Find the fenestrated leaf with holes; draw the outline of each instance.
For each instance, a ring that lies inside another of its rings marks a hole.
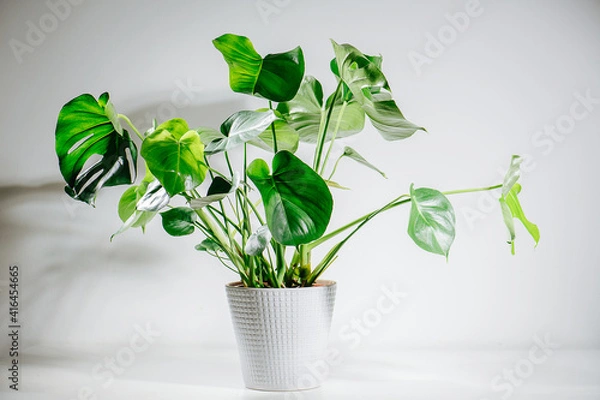
[[[114,186],[134,183],[136,173],[137,149],[128,132],[121,127],[116,113],[112,105],[109,101],[109,93],[103,93],[97,100],[90,94],[83,94],[73,99],[64,105],[59,114],[55,134],[55,144],[59,162],[60,170],[67,184],[65,188],[66,193],[75,199],[94,205],[97,194],[104,186]]]

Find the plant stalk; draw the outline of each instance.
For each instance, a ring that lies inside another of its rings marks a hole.
[[[129,118],[126,115],[122,114],[118,114],[118,118],[122,119],[126,122],[128,123],[128,124],[134,131],[140,140],[143,142],[145,138],[144,137],[133,124]]]
[[[382,207],[354,220],[349,223],[344,225],[314,241],[306,245],[310,251],[319,245],[345,231],[367,220],[369,220],[376,215],[382,212],[406,203],[411,201],[410,195],[404,194],[399,196]],[[487,191],[498,189],[502,187],[502,184],[477,188],[464,189],[441,192],[445,195],[451,195]]]

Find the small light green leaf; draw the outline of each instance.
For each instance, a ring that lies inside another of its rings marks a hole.
[[[505,224],[509,232],[510,239],[508,243],[511,245],[511,254],[515,255],[515,239],[516,235],[514,223],[515,218],[520,221],[535,241],[535,246],[538,245],[540,238],[540,232],[538,226],[527,219],[522,209],[518,196],[522,188],[519,183],[514,183],[506,196],[503,195],[499,200]]]
[[[453,207],[447,198],[440,192],[436,190],[428,188],[419,188],[415,189],[413,184],[410,188],[411,204],[411,209],[409,221],[408,234],[418,246],[427,251],[448,257],[449,251],[455,237],[455,215]]]
[[[195,249],[199,251],[207,251],[214,252],[221,251],[222,249],[220,245],[215,241],[213,239],[207,238],[206,238],[199,244],[195,246]]]
[[[271,123],[278,118],[272,110],[260,111],[254,111],[244,110],[232,114],[221,126],[221,138],[212,141],[207,145],[205,150],[206,154],[210,155],[225,151],[228,151],[232,149],[256,138],[269,127]],[[207,132],[204,136],[208,136]]]
[[[354,47],[348,44],[339,45],[332,40],[340,79],[346,84],[371,121],[373,125],[386,140],[396,140],[408,138],[418,130],[425,129],[406,120],[393,99],[388,82],[380,68],[381,60],[366,56]]]
[[[363,157],[355,150],[348,146],[346,146],[343,152],[342,157],[347,157],[379,173],[385,178],[387,178],[384,172],[379,169],[369,162]]]
[[[254,95],[276,102],[284,102],[292,99],[298,90],[304,74],[304,58],[302,50],[298,47],[285,53],[269,54],[263,58],[256,51],[252,43],[247,37],[230,34],[225,34],[213,40],[213,44],[222,54],[229,67],[229,77],[231,89],[236,92]]]
[[[162,192],[158,189],[162,187],[155,179],[146,167],[146,175],[139,185],[130,186],[122,195],[118,204],[118,214],[123,223],[119,230],[111,236],[111,241],[117,235],[122,233],[131,227],[135,228],[140,226],[144,231],[146,225],[153,219],[159,209],[167,205],[170,199],[167,194],[166,200]],[[147,206],[153,205],[155,206],[144,209],[140,207],[140,203]]]
[[[184,236],[193,233],[195,229],[194,223],[196,220],[196,214],[192,209],[185,207],[177,207],[161,213],[163,229],[169,234],[173,236]]]
[[[350,188],[343,186],[340,184],[334,181],[330,180],[325,180],[326,183],[328,187],[330,187],[343,190],[350,190]]]
[[[150,170],[167,192],[171,196],[193,189],[201,184],[205,177],[207,168],[204,162],[204,146],[201,141],[198,132],[189,129],[186,121],[181,119],[172,119],[158,126],[154,132],[146,137],[142,145],[141,154],[145,159]]]
[[[319,133],[320,125],[327,111],[323,104],[323,91],[320,82],[315,78],[311,76],[307,76],[304,80],[297,94],[292,100],[278,105],[277,111],[281,113],[285,119],[298,133],[301,141],[309,143],[317,143]],[[347,137],[358,133],[362,131],[364,127],[365,114],[360,105],[355,101],[351,101],[345,107],[336,137],[339,138]],[[326,141],[331,140],[338,119],[342,111],[343,100],[339,97],[334,105],[331,117],[331,123],[329,124]]]
[[[264,250],[270,242],[271,238],[271,234],[269,230],[267,225],[263,225],[256,230],[248,239],[245,246],[244,251],[247,255],[256,256],[262,254]]]
[[[59,114],[55,134],[55,148],[59,161],[60,171],[67,184],[65,190],[68,195],[75,199],[94,205],[97,194],[104,186],[114,186],[134,183],[136,172],[137,149],[126,130],[122,129],[115,111],[109,100],[109,93],[104,93],[96,100],[91,94],[83,94],[73,99],[64,105]],[[96,160],[97,155],[101,157]]]
[[[257,187],[261,195],[269,229],[275,240],[284,245],[295,246],[313,241],[323,235],[330,220],[333,207],[333,200],[330,192],[324,180],[311,168],[290,152],[284,150],[278,152],[274,157],[272,163],[273,171],[271,175],[267,163],[261,159],[254,160],[247,169],[247,175]]]
[[[141,227],[143,230],[147,224],[151,221],[157,212],[140,211],[136,209],[136,205],[139,200],[144,194],[149,183],[143,182],[140,185],[132,186],[125,191],[121,197],[118,206],[118,213],[120,218],[123,222],[123,225],[111,237],[111,241],[114,236],[122,233],[131,227]]]

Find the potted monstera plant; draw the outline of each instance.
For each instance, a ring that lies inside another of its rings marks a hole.
[[[338,227],[328,227],[334,206],[333,191],[343,188],[335,180],[336,166],[345,159],[379,171],[353,148],[346,147],[334,161],[331,157],[335,141],[361,132],[367,119],[386,141],[404,140],[423,128],[408,121],[398,108],[382,70],[382,57],[366,55],[351,45],[333,42],[333,57],[330,67],[337,84],[334,92],[325,98],[321,82],[306,74],[301,47],[283,53],[260,55],[248,38],[228,33],[212,41],[228,65],[231,90],[265,100],[265,109],[235,111],[218,127],[190,127],[184,119],[171,119],[140,132],[125,115],[116,112],[106,92],[97,97],[84,93],[65,104],[59,114],[56,129],[56,149],[68,196],[92,205],[102,188],[127,185],[117,207],[122,224],[113,237],[130,228],[143,228],[157,217],[168,234],[178,236],[200,233],[197,249],[215,258],[239,278],[226,286],[246,384],[250,388],[272,390],[304,389],[320,385],[319,378],[310,376],[310,365],[324,355],[334,302],[335,282],[318,279],[336,259],[343,246],[371,219],[403,204],[409,207],[408,235],[421,249],[447,257],[455,236],[455,214],[448,195],[496,190],[508,232],[510,248],[514,254],[515,220],[520,221],[538,244],[539,229],[525,217],[519,202],[519,157],[513,155],[504,181],[492,186],[441,192],[435,189],[409,185],[407,192],[383,203],[381,207]],[[312,159],[303,160],[294,154],[299,146],[313,147]],[[248,145],[265,149],[263,158],[249,159]],[[311,259],[312,251],[321,246],[330,246],[322,259]]]

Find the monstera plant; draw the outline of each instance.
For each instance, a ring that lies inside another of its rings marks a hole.
[[[411,206],[407,234],[421,249],[447,257],[455,236],[455,214],[448,197],[452,194],[497,190],[511,249],[514,254],[515,220],[521,222],[537,244],[539,229],[525,217],[518,198],[522,188],[519,183],[521,157],[513,156],[504,181],[494,186],[441,192],[435,189],[410,185],[407,191],[376,209],[339,227],[328,227],[335,204],[332,191],[344,189],[334,179],[338,163],[348,159],[386,176],[355,150],[347,146],[335,161],[331,157],[335,141],[361,133],[367,119],[385,141],[401,140],[425,129],[407,120],[394,101],[389,84],[382,71],[382,57],[364,54],[352,45],[332,42],[333,52],[330,69],[337,84],[332,94],[325,96],[321,83],[314,77],[305,75],[304,55],[300,47],[283,53],[260,55],[248,38],[226,33],[212,42],[228,64],[230,88],[235,92],[265,99],[265,109],[235,111],[218,127],[190,127],[185,120],[176,118],[156,124],[145,132],[140,132],[125,115],[116,112],[106,92],[96,98],[90,94],[82,94],[64,105],[59,114],[56,129],[56,149],[67,195],[93,206],[98,193],[107,186],[127,186],[118,204],[118,212],[122,225],[113,236],[132,228],[143,228],[155,218],[160,218],[165,231],[173,237],[200,233],[196,249],[212,256],[237,274],[245,287],[283,288],[311,286],[334,261],[342,248],[355,233],[377,215],[405,204]],[[312,159],[302,160],[295,153],[300,145],[314,149]],[[316,247],[331,245],[321,260],[311,260],[311,253]],[[249,159],[248,145],[265,150],[264,158]],[[125,126],[135,132],[133,138]]]

